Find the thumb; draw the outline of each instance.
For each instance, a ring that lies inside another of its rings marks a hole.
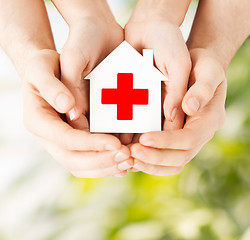
[[[54,76],[51,76],[50,74],[46,74],[42,76],[41,75],[37,78],[35,82],[35,86],[39,92],[43,99],[44,98],[57,112],[62,113],[66,113],[70,111],[73,107],[75,102],[73,95],[71,93],[66,87],[59,79]]]
[[[166,83],[166,96],[164,102],[164,113],[167,120],[171,122],[175,120],[175,118],[177,115],[177,111],[181,109],[181,105],[182,101],[187,89],[188,80],[191,68],[191,62],[189,57],[185,57],[177,59],[173,59],[170,64],[166,67],[168,72],[168,80]]]
[[[189,89],[185,95],[183,99],[182,106],[183,111],[188,115],[191,116],[195,115],[198,111],[208,104],[213,97],[215,93],[216,90],[221,83],[226,80],[226,79],[225,75],[223,71],[217,71],[220,69],[209,67],[211,68],[207,68],[207,64],[206,67],[197,69],[195,68],[192,72],[190,76],[190,83],[194,83]]]
[[[86,70],[86,66],[88,65],[88,62],[81,52],[74,48],[65,47],[67,48],[64,48],[60,57],[61,71],[61,79],[67,88],[71,91],[75,98],[75,104],[74,108],[69,112],[69,116],[70,120],[77,120],[81,116],[83,112],[86,113],[88,109],[88,81],[83,80],[83,74]]]

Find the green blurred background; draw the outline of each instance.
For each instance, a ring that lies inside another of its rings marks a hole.
[[[0,176],[0,240],[25,239],[40,240],[44,239],[77,240],[187,240],[250,240],[250,234],[250,84],[250,39],[247,39],[235,56],[227,73],[228,83],[228,91],[226,104],[227,118],[225,125],[191,162],[186,166],[181,174],[175,176],[157,177],[138,172],[128,174],[125,178],[83,179],[78,179],[72,176],[52,159],[46,152],[34,143],[32,136],[23,129],[21,121],[21,110],[20,81],[6,56],[0,51],[0,105],[1,109],[0,132],[0,161],[1,165]],[[47,3],[48,9],[58,49],[62,47],[67,35],[67,27],[50,3]],[[110,1],[120,23],[124,24],[131,11],[134,1],[127,2],[122,1]],[[192,3],[187,22],[184,23],[183,32],[188,32],[197,3]]]

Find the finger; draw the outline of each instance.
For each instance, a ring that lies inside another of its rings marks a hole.
[[[168,81],[166,82],[167,88],[167,94],[163,105],[165,117],[170,121],[174,121],[177,111],[180,107],[182,101],[187,89],[188,80],[191,66],[187,59],[182,61],[184,62],[179,62],[171,63],[171,65],[167,68],[168,70]]]
[[[142,145],[161,149],[168,149],[185,150],[189,150],[199,145],[204,141],[206,140],[200,133],[204,133],[204,129],[206,131],[204,135],[206,135],[207,130],[207,126],[199,124],[198,125],[195,129],[191,129],[187,128],[174,130],[170,131],[152,132],[146,133],[141,136],[140,140],[139,140]],[[200,127],[199,132],[196,132],[196,128],[198,131],[198,127]]]
[[[179,150],[165,149],[161,149],[146,147],[140,144],[133,144],[131,148],[131,154],[135,159],[143,161],[143,162],[155,165],[168,166],[183,166],[189,162],[197,153],[200,149],[196,149],[187,151]]]
[[[169,121],[166,119],[164,119],[163,126],[163,130],[165,131],[169,131],[177,129],[179,129],[183,128],[184,121],[185,117],[185,115],[182,109],[180,108],[177,109],[177,110],[175,119],[173,121]]]
[[[143,145],[160,149],[168,149],[185,150],[189,150],[197,147],[208,141],[212,138],[214,133],[216,130],[214,122],[210,123],[208,121],[198,118],[192,122],[192,128],[187,128],[174,130],[170,131],[152,132],[143,134],[140,139],[140,143]]]
[[[190,83],[194,83],[189,89],[185,95],[182,103],[182,107],[184,111],[187,115],[192,116],[197,113],[197,111],[201,109],[212,99],[217,88],[226,78],[225,73],[221,66],[214,61],[208,58],[201,58],[201,60],[194,60],[195,66],[191,73],[190,78]]]
[[[198,113],[196,117],[188,118],[185,125],[183,129],[179,129],[170,131],[152,132],[147,133],[143,134],[140,138],[140,143],[145,146],[163,149],[167,148],[170,149],[189,150],[198,147],[202,145],[211,139],[214,135],[215,131],[221,128],[224,122],[225,118],[225,109],[224,105],[226,96],[226,81],[223,81],[217,89],[212,100]]]
[[[121,177],[120,174],[123,176],[122,171],[118,170],[116,166],[114,166],[100,170],[96,170],[82,171],[73,171],[71,172],[75,177],[80,178],[96,178],[109,177],[116,176]]]
[[[182,171],[183,167],[179,167],[165,166],[154,165],[146,163],[146,164],[141,161],[137,160],[135,160],[134,169],[138,170],[136,171],[141,171],[146,173],[149,174],[153,175],[162,176],[178,174]]]
[[[127,171],[121,170],[114,165],[112,166],[105,168],[93,170],[75,171],[71,171],[71,173],[75,176],[79,178],[98,178],[104,177],[119,176],[117,177],[125,176]],[[131,167],[133,165],[129,166]],[[131,160],[129,161],[131,162]],[[133,163],[129,163],[131,164]]]
[[[113,175],[113,177],[123,177],[127,175],[127,170],[125,171],[123,171],[117,174]]]
[[[65,113],[69,111],[73,108],[74,104],[75,101],[73,96],[71,93],[59,79],[54,76],[52,76],[48,74],[44,74],[43,76],[39,76],[34,83],[34,85],[39,92],[42,98],[43,97],[57,112],[61,113]]]
[[[138,133],[133,136],[132,143],[138,143],[141,135],[143,134],[140,133]]]
[[[120,137],[119,138],[120,134],[118,133],[113,133],[111,134],[119,139]]]
[[[68,119],[68,122],[72,128],[80,130],[87,132],[89,132],[90,131],[89,126],[89,122],[86,116],[82,114],[81,114],[79,118],[75,120],[71,121],[72,120]]]
[[[61,148],[55,144],[41,138],[37,136],[36,141],[44,148],[61,164],[67,169],[72,172],[93,171],[100,170],[113,167],[114,166],[120,171],[126,170],[132,167],[133,163],[133,159],[131,157],[130,159],[129,150],[124,146],[119,149],[120,150],[114,151],[91,152],[69,151]],[[121,153],[124,158],[122,163],[122,167],[118,166],[121,165],[115,161],[117,156],[121,157]]]
[[[189,52],[185,43],[182,35],[178,28],[172,26],[168,26],[167,28],[176,34],[171,36],[163,34],[161,39],[154,38],[155,48],[155,61],[156,65],[164,75],[168,76],[168,81],[164,82],[166,89],[166,97],[164,98],[163,109],[165,117],[168,121],[174,121],[177,111],[181,106],[182,101],[187,89],[188,82],[191,69],[191,61]],[[173,43],[175,47],[172,47]]]
[[[88,61],[86,57],[80,51],[73,48],[64,48],[60,57],[61,69],[61,81],[65,84],[75,97],[76,103],[74,108],[68,115],[70,120],[75,120],[79,118],[82,113],[88,109],[88,95],[89,83],[87,80],[83,80],[83,72],[88,65]]]
[[[61,78],[63,83],[70,89],[74,96],[76,100],[76,104],[73,110],[68,114],[68,119],[75,120],[79,118],[81,114],[86,115],[89,109],[89,81],[83,79],[96,65],[101,60],[115,47],[117,46],[114,40],[113,40],[106,46],[102,40],[103,36],[102,32],[96,30],[96,26],[92,25],[93,23],[86,22],[77,27],[77,25],[71,29],[69,36],[60,56],[61,70]],[[112,49],[109,45],[113,46]]]
[[[29,84],[26,84],[23,89],[24,113],[24,124],[27,129],[34,134],[57,144],[64,148],[69,150],[90,151],[90,150],[95,151],[112,150],[119,149],[121,145],[120,141],[116,137],[106,134],[91,134],[87,132],[75,129],[74,129],[68,124],[62,121],[58,114],[51,108],[45,100],[38,96],[33,93]]]
[[[42,52],[39,56],[30,63],[30,71],[25,74],[25,79],[34,87],[34,91],[38,91],[41,96],[57,111],[61,113],[65,113],[73,108],[75,101],[73,95],[59,79],[59,55],[55,51],[51,51],[47,50]]]
[[[89,108],[89,81],[83,79],[94,66],[94,64],[97,60],[97,52],[100,51],[93,48],[93,42],[91,38],[91,31],[87,25],[84,29],[85,30],[76,28],[71,29],[69,36],[60,56],[61,72],[61,79],[64,84],[68,87],[74,96],[76,101],[73,111],[69,112],[68,117],[69,119],[74,120],[78,119],[82,113],[85,115]],[[92,61],[90,61],[90,54],[92,54],[91,57]],[[101,48],[98,45],[97,49]]]
[[[120,136],[120,140],[122,144],[127,145],[131,143],[133,138],[134,134],[130,133],[121,133]]]

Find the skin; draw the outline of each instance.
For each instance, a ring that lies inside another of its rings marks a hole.
[[[238,6],[231,0],[229,5],[222,1],[200,1],[198,12],[188,43],[192,63],[192,67],[189,84],[189,90],[185,95],[191,63],[189,55],[178,28],[184,18],[189,2],[173,1],[139,1],[134,13],[125,28],[125,39],[140,51],[143,48],[156,48],[155,55],[155,62],[159,69],[168,76],[170,80],[167,86],[163,86],[164,106],[164,127],[165,131],[135,135],[130,148],[123,146],[117,138],[108,134],[90,134],[88,123],[88,85],[87,81],[81,81],[85,75],[117,46],[123,41],[124,37],[122,29],[115,21],[105,1],[89,0],[79,1],[53,1],[70,27],[69,37],[60,57],[56,52],[48,19],[43,2],[27,0],[24,4],[14,0],[10,2],[1,1],[0,18],[0,31],[6,34],[0,38],[1,45],[10,57],[23,80],[24,102],[24,121],[26,128],[36,136],[38,142],[46,149],[66,168],[77,177],[125,176],[127,170],[133,166],[132,171],[140,170],[150,174],[159,175],[175,174],[181,171],[185,164],[191,160],[222,125],[225,113],[224,106],[226,91],[225,71],[233,55],[249,33],[249,23],[245,20],[249,11],[249,2],[245,0]],[[120,135],[121,141],[129,143],[132,139],[132,135]],[[189,116],[183,128],[179,129],[183,123],[183,114],[180,105]],[[66,113],[69,124],[63,121],[58,113]],[[236,20],[230,16],[234,14],[241,16]],[[194,109],[194,101],[189,101],[193,97],[197,98]],[[157,48],[157,41],[161,41],[161,48]],[[165,35],[164,32],[171,32],[171,36]],[[176,71],[181,67],[184,71]],[[177,56],[176,61],[171,60]]]
[[[197,84],[202,83],[203,79],[211,79],[215,78],[222,79],[221,83],[214,94],[213,98],[199,111],[194,116],[188,116],[183,128],[167,131],[146,133],[140,136],[139,143],[131,144],[131,153],[135,160],[133,171],[142,171],[146,173],[161,176],[179,173],[190,160],[199,152],[203,145],[213,138],[215,132],[221,128],[224,122],[225,116],[225,108],[224,106],[226,94],[226,82],[224,73],[218,63],[214,62],[213,58],[209,57],[205,51],[195,50],[190,52],[193,65],[193,68],[191,73],[192,79]]]
[[[0,43],[5,51],[12,60],[19,74],[23,80],[24,123],[27,129],[35,135],[38,142],[59,162],[74,175],[78,177],[87,177],[94,178],[114,175],[123,177],[126,173],[125,169],[130,168],[133,162],[131,158],[129,149],[121,144],[117,138],[108,134],[90,134],[87,125],[82,121],[81,123],[75,122],[71,126],[62,120],[60,113],[66,113],[75,108],[75,98],[71,92],[60,80],[60,57],[55,48],[47,14],[43,1],[26,0],[25,3],[17,0],[11,1],[1,1],[0,18],[0,31],[6,33],[1,38]],[[118,166],[116,159],[128,160],[123,164]],[[29,23],[32,18],[32,24]]]
[[[96,65],[116,47],[124,38],[121,34],[121,28],[115,21],[105,1],[83,1],[73,0],[70,4],[66,1],[60,1],[54,0],[53,2],[68,24],[70,28],[70,32],[69,37],[62,52],[60,60],[61,64],[62,81],[73,93],[76,100],[73,117],[71,112],[67,114],[69,123],[72,125],[76,123],[87,129],[89,108],[88,99],[89,86],[82,80],[89,72]],[[163,90],[164,100],[169,104],[164,104],[165,116],[169,120],[165,120],[164,126],[164,130],[179,128],[183,127],[184,114],[181,108],[181,102],[186,91],[191,65],[190,57],[185,43],[180,31],[179,27],[183,20],[190,2],[176,1],[157,1],[159,9],[167,9],[159,15],[156,8],[154,12],[151,8],[155,5],[155,1],[139,1],[131,18],[125,28],[125,39],[140,52],[142,48],[153,48],[155,52],[157,66],[165,74],[169,77],[168,86],[164,85]],[[133,134],[117,134],[123,144],[127,144],[131,142]],[[151,11],[153,15],[148,17],[155,21],[146,21],[145,16],[151,14]],[[169,33],[164,35],[160,43],[159,40],[162,36],[162,32]],[[178,10],[178,14],[170,15],[171,12]],[[113,36],[108,40],[106,36]],[[155,30],[156,24],[160,26]],[[154,34],[154,38],[149,37]],[[145,37],[146,42],[142,41]],[[164,45],[171,46],[167,48]],[[179,71],[180,67],[183,71]],[[132,167],[128,165],[128,169]],[[108,35],[104,34],[110,32]]]
[[[191,62],[189,53],[179,27],[183,21],[190,2],[191,1],[169,0],[160,1],[156,0],[139,0],[132,15],[125,27],[125,39],[136,49],[140,52],[145,48],[154,49],[154,60],[157,67],[162,73],[168,77],[168,81],[162,84],[163,114],[163,130],[179,129],[183,127],[184,118],[184,114],[181,107],[182,100],[187,90],[188,78],[191,68]],[[121,134],[120,138],[123,143],[127,144],[131,142],[134,134]]]
[[[199,5],[188,43],[190,54],[192,61],[192,69],[189,82],[189,89],[185,95],[182,103],[182,107],[185,113],[189,115],[183,129],[166,132],[145,133],[139,138],[139,142],[131,146],[131,153],[135,160],[133,171],[143,171],[149,174],[164,175],[179,173],[183,168],[199,151],[203,145],[211,139],[217,129],[222,127],[225,117],[225,110],[224,105],[226,93],[226,81],[225,72],[237,50],[250,33],[250,24],[248,20],[248,15],[250,11],[250,2],[245,0],[238,4],[234,1],[201,0]],[[196,98],[195,103],[192,99]]]
[[[73,109],[67,113],[67,119],[69,124],[76,129],[83,129],[89,133],[89,122],[88,118],[89,114],[89,82],[83,79],[87,74],[111,52],[124,40],[124,35],[123,30],[120,25],[116,22],[112,14],[106,1],[90,0],[78,1],[80,0],[73,0],[69,2],[65,0],[54,0],[53,2],[69,26],[70,32],[67,40],[60,56],[61,74],[61,80],[73,94],[75,99],[75,105]],[[126,174],[126,170],[131,168],[133,164],[133,161],[128,150],[127,153],[122,155],[120,154],[119,160],[122,160],[118,167],[124,171],[118,176],[123,176]],[[111,171],[109,175],[114,175]]]

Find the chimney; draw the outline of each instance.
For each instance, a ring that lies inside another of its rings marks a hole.
[[[143,49],[143,53],[144,61],[149,65],[153,66],[153,50],[151,49]]]

